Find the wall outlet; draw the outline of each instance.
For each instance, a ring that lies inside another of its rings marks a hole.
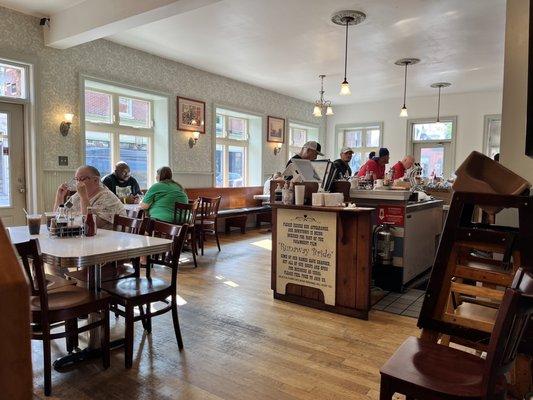
[[[68,156],[58,156],[58,165],[61,166],[68,166]]]

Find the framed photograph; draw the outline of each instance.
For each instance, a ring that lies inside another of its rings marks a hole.
[[[269,116],[267,118],[267,141],[269,142],[284,143],[285,131],[285,119]]]
[[[177,97],[177,129],[183,131],[197,131],[203,134],[205,133],[205,102],[197,100],[180,97]]]

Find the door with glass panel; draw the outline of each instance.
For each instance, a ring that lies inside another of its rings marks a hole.
[[[21,225],[25,223],[25,218],[23,210],[26,206],[25,167],[24,159],[23,136],[24,116],[23,105],[17,104],[4,103],[0,102],[0,213],[0,217],[6,226]]]
[[[412,147],[412,153],[416,161],[422,166],[422,177],[430,177],[432,176],[449,178],[454,171],[453,161],[453,140],[455,133],[455,119],[438,122],[430,121],[411,121],[409,123]]]

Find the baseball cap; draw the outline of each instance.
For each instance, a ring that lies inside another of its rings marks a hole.
[[[389,150],[386,148],[380,148],[379,151],[379,157],[384,157],[389,155]]]
[[[318,155],[323,156],[325,155],[322,153],[321,152],[321,145],[315,141],[308,141],[301,147],[311,149],[316,151]]]
[[[342,148],[340,153],[342,154],[350,152],[354,153],[353,149],[349,147],[344,147]]]

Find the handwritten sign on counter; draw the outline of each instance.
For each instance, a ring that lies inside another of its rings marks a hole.
[[[323,292],[325,303],[331,305],[335,305],[336,253],[336,213],[304,210],[286,209],[277,209],[277,237],[276,292],[285,295],[287,283],[292,283],[319,289]]]

